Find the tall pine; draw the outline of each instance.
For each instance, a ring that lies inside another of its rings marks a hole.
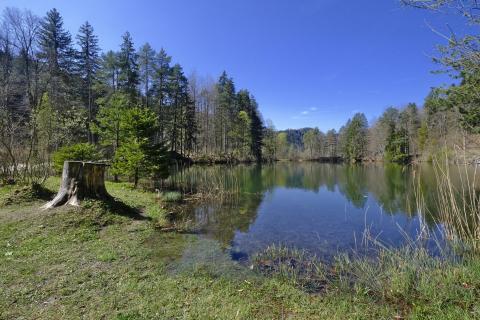
[[[99,63],[99,55],[100,49],[98,45],[98,39],[94,32],[93,28],[87,20],[80,28],[77,37],[77,42],[80,49],[77,56],[77,60],[78,72],[81,78],[82,83],[81,90],[82,99],[88,111],[88,118],[87,125],[88,139],[90,143],[94,142],[93,134],[90,133],[90,129],[93,119],[94,119],[95,109],[94,103],[95,99],[93,92],[93,84],[97,77],[97,72],[100,66]]]
[[[121,45],[121,48],[118,59],[119,67],[119,71],[118,84],[119,88],[129,95],[131,100],[134,101],[137,97],[137,87],[139,83],[138,55],[137,55],[132,38],[128,30],[122,37],[123,41]]]

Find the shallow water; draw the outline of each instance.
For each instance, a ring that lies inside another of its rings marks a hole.
[[[172,177],[171,182],[184,187],[217,195],[212,200],[190,207],[187,211],[199,231],[228,251],[234,260],[243,260],[273,244],[304,249],[324,260],[328,260],[338,253],[367,252],[363,238],[367,229],[370,237],[388,246],[400,246],[420,235],[422,230],[427,230],[441,239],[441,233],[434,215],[419,215],[415,205],[415,187],[421,186],[429,212],[435,212],[435,176],[432,168],[428,166],[414,167],[404,167],[392,165],[352,165],[303,162],[299,163],[280,163],[268,165],[216,166],[210,167],[196,166],[183,170]],[[434,248],[434,242],[430,241],[427,246]]]

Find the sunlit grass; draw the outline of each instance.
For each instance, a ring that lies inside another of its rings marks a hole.
[[[169,318],[202,319],[279,319],[288,317],[294,319],[390,319],[394,318],[439,319],[467,319],[480,317],[480,258],[473,254],[452,259],[448,256],[433,256],[424,247],[411,245],[393,249],[373,244],[376,254],[370,256],[338,255],[332,263],[324,263],[306,251],[280,246],[272,246],[251,258],[251,268],[237,266],[222,249],[206,250],[203,254],[196,252],[202,246],[186,249],[198,240],[197,236],[172,232],[167,233],[159,232],[152,221],[164,221],[168,215],[162,207],[162,197],[155,193],[134,189],[127,183],[107,182],[107,190],[116,199],[154,220],[135,219],[117,212],[117,207],[105,205],[98,201],[85,201],[83,208],[61,208],[39,213],[39,201],[27,204],[14,210],[0,208],[0,273],[0,295],[6,298],[0,301],[0,314],[8,318],[51,318],[66,317],[134,319]],[[232,270],[242,270],[242,277],[233,277],[218,271],[225,265]],[[51,191],[58,190],[59,178],[50,178],[45,185]],[[453,220],[461,211],[460,202],[455,202],[456,213],[449,216]],[[3,189],[1,196],[9,193]]]

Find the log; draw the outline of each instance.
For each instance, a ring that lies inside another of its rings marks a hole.
[[[62,179],[60,188],[54,199],[43,206],[42,209],[47,209],[65,205],[79,206],[82,200],[86,198],[97,199],[105,199],[110,197],[106,191],[104,178],[107,165],[103,163],[86,162],[78,161],[65,161],[62,174]]]

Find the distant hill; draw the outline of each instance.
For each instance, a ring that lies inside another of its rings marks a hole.
[[[281,130],[278,132],[285,132],[287,135],[287,141],[291,144],[298,147],[303,148],[303,137],[306,132],[312,129],[307,127],[306,128]]]

